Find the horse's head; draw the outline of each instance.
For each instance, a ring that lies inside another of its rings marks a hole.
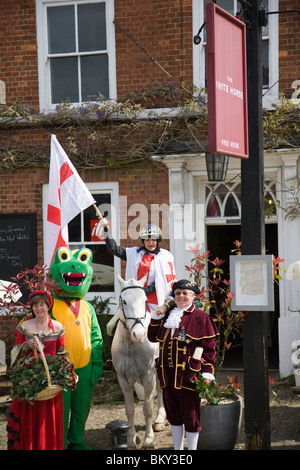
[[[118,280],[121,287],[120,300],[120,306],[123,313],[123,317],[121,320],[124,326],[129,330],[132,341],[138,343],[142,343],[147,333],[148,322],[146,316],[146,301],[147,299],[143,287],[146,281],[147,275],[139,281],[132,279],[125,281],[118,275]]]

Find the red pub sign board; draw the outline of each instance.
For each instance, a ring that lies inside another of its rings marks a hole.
[[[208,3],[206,9],[207,69],[208,117],[208,136],[210,153],[219,153],[241,158],[248,158],[248,127],[247,104],[247,76],[246,53],[246,29],[245,24],[213,3]]]

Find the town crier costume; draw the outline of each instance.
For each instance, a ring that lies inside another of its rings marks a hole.
[[[198,434],[201,429],[200,422],[200,413],[201,401],[193,381],[200,372],[208,380],[214,379],[214,367],[216,359],[215,339],[218,333],[214,323],[208,314],[196,307],[193,302],[195,295],[200,293],[199,288],[189,280],[179,280],[173,284],[172,292],[175,298],[175,305],[165,312],[160,313],[161,307],[156,314],[152,313],[150,324],[148,328],[148,339],[152,342],[159,342],[159,357],[156,363],[156,368],[163,394],[167,417],[170,423],[175,450],[183,449],[184,430],[186,433],[188,447],[191,451],[197,448]]]

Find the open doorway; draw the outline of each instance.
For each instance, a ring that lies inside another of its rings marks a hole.
[[[229,256],[235,253],[231,251],[235,249],[234,240],[241,240],[241,225],[227,224],[225,225],[211,225],[207,226],[207,248],[211,254],[211,259],[218,257],[226,262],[222,265],[225,277],[229,277]],[[267,335],[268,345],[268,360],[270,369],[279,369],[278,334],[279,302],[279,290],[276,282],[274,286],[275,300],[275,308],[274,312],[269,312],[269,326]],[[232,348],[227,352],[224,364],[224,367],[233,368],[243,368],[243,353],[242,338],[236,338]],[[266,224],[265,228],[266,248],[266,254],[273,254],[276,258],[278,255],[278,247],[277,224]]]

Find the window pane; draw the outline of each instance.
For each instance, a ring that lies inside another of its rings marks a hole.
[[[207,208],[207,217],[217,217],[221,215],[219,204],[216,197],[212,194],[209,200]]]
[[[264,196],[265,213],[266,217],[269,217],[273,215],[276,215],[277,210],[276,209],[276,204],[272,195],[270,192],[267,192]]]
[[[93,51],[106,50],[106,28],[105,7],[105,3],[101,3],[95,4],[78,5],[78,29],[79,51]]]
[[[81,214],[78,214],[68,225],[69,237],[69,241],[72,242],[80,242],[81,240],[81,232],[80,228]]]
[[[72,52],[76,51],[75,40],[75,33],[74,10],[74,6],[62,6],[58,7],[47,7],[48,29],[48,49],[50,54]]]
[[[98,220],[97,215],[93,206],[91,206],[84,211],[84,242],[94,241],[93,236],[93,229],[95,224]],[[111,219],[111,195],[108,193],[104,194],[92,194],[96,202],[95,204],[99,209],[102,215],[104,216],[109,220]],[[105,210],[109,213],[105,216]]]
[[[89,292],[114,292],[114,259],[113,255],[109,254],[104,241],[100,242],[98,238],[93,238],[93,230],[98,220],[94,207],[91,206],[83,212],[83,220],[80,214],[77,216],[68,224],[70,247],[72,249],[77,249],[86,246],[92,251],[93,255],[92,265],[93,269],[93,276],[91,285]],[[110,193],[105,193],[101,194],[92,194],[101,213],[105,216],[105,211],[109,212],[106,219],[111,220],[111,197]],[[84,236],[84,241],[81,237],[81,219],[84,224],[83,230]]]
[[[269,34],[269,24],[266,24],[268,25],[262,27],[262,35],[264,36],[268,36]],[[264,7],[266,12],[268,12],[269,8],[268,7],[268,0],[262,0],[262,7]]]
[[[114,292],[114,272],[113,255],[109,254],[107,250],[106,245],[102,244],[103,245],[88,245],[88,248],[92,250],[93,256],[92,264],[93,270],[93,276],[91,286],[88,292],[104,292],[102,291],[110,292]]]
[[[78,90],[78,80],[77,63],[78,59],[75,57],[68,58],[59,58],[51,59],[51,85],[52,103],[59,103],[63,101],[77,102],[79,101]]]
[[[263,41],[262,42],[262,56],[263,76],[263,85],[264,87],[268,87],[269,85],[269,41],[267,40]]]
[[[222,206],[224,201],[224,200],[226,196],[228,193],[228,189],[226,185],[220,184],[221,185],[217,186],[216,192],[218,197],[220,199]]]
[[[105,55],[93,56],[86,56],[81,58],[81,70],[82,92],[82,101],[91,101],[96,100],[99,96],[100,92],[105,98],[109,98],[108,73],[108,58],[106,54]]]
[[[232,196],[234,195],[230,195],[227,200],[225,210],[225,217],[236,216],[240,215],[239,214],[238,207],[235,198]]]
[[[218,6],[226,11],[231,14],[234,15],[234,0],[218,0],[217,4]],[[204,17],[205,19],[206,9],[206,4],[211,3],[211,0],[205,0],[204,3]]]
[[[241,198],[241,184],[237,184],[235,187],[233,184],[233,190],[235,194],[235,195],[238,199],[240,202]]]
[[[233,0],[218,0],[217,5],[220,7],[225,10],[232,15],[234,15],[234,4]]]

